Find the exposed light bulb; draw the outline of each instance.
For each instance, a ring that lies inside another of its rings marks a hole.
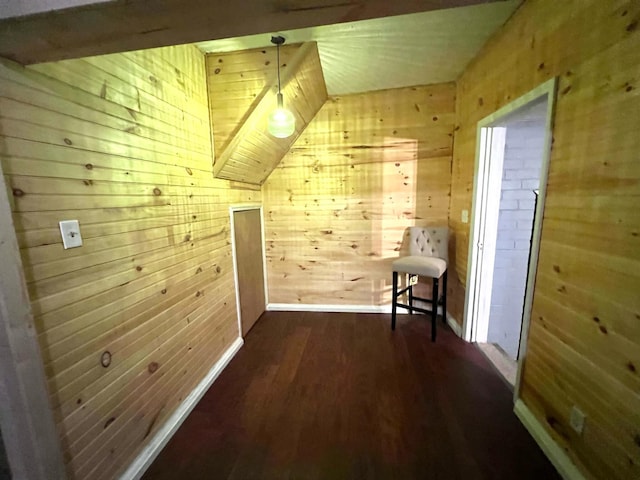
[[[278,98],[278,107],[269,114],[267,125],[268,132],[273,136],[277,138],[286,138],[292,135],[295,130],[295,118],[293,113],[283,107],[283,97],[281,93],[278,93],[277,100]]]
[[[276,45],[277,57],[277,76],[278,82],[277,107],[269,116],[267,122],[267,129],[270,134],[277,138],[286,138],[292,135],[295,130],[295,118],[293,113],[283,107],[283,96],[281,92],[280,67],[280,45],[286,41],[283,36],[272,36],[271,41]]]

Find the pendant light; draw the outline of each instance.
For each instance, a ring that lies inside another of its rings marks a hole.
[[[290,111],[284,108],[283,101],[283,96],[281,92],[280,69],[280,57],[279,53],[280,45],[284,44],[285,40],[283,36],[272,36],[271,42],[276,45],[277,53],[277,73],[278,81],[277,108],[268,116],[268,132],[273,136],[277,138],[286,138],[292,135],[295,130],[295,117]]]

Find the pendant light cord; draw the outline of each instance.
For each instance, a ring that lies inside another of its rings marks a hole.
[[[278,93],[281,93],[281,89],[280,70],[280,56],[279,54],[280,44],[277,44],[277,66],[278,86]]]
[[[295,131],[295,126],[296,120],[292,112],[284,108],[284,104],[282,91],[280,65],[280,46],[285,43],[284,36],[274,36],[271,39],[272,44],[276,45],[277,77],[277,84],[276,107],[269,115],[267,121],[267,130],[274,137],[283,139],[291,136]]]
[[[271,42],[276,45],[277,59],[277,77],[278,83],[277,104],[277,108],[283,109],[283,96],[281,92],[281,84],[280,61],[280,47],[285,41],[284,37],[280,36],[272,36]]]

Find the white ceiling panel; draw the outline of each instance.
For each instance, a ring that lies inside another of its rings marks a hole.
[[[521,2],[517,0],[510,0],[473,6],[309,28],[273,33],[283,35],[288,43],[317,42],[329,95],[337,95],[444,82],[456,80],[466,66],[488,39],[509,17]],[[219,53],[271,46],[270,34],[265,34],[203,42],[196,45],[204,52]]]

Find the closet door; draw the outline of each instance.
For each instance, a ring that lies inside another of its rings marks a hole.
[[[265,310],[265,299],[263,261],[263,252],[260,209],[234,211],[234,235],[236,258],[235,257],[238,282],[242,336],[244,337]]]

